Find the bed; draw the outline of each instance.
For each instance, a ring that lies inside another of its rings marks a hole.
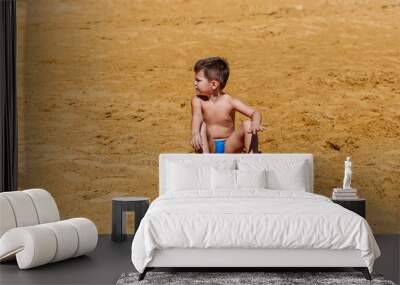
[[[363,272],[365,278],[370,280],[374,261],[381,254],[366,219],[332,202],[329,198],[313,193],[313,154],[161,154],[159,158],[159,197],[154,200],[137,230],[132,243],[132,262],[140,274],[139,279],[143,279],[147,271],[161,267],[225,267],[246,268],[263,267],[351,267]]]

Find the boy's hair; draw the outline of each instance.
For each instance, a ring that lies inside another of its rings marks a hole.
[[[207,79],[211,80],[215,80],[219,82],[221,91],[225,87],[228,80],[230,71],[229,69],[229,65],[226,59],[219,57],[211,57],[207,58],[201,59],[196,62],[194,66],[194,71],[197,73],[204,69],[204,74]]]

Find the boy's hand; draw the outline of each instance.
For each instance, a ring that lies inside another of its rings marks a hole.
[[[192,136],[191,143],[195,150],[198,151],[202,150],[202,139],[200,133],[196,133],[198,134],[193,134]]]
[[[253,122],[251,122],[251,126],[249,132],[249,133],[256,134],[261,131],[265,130],[265,128],[258,122],[251,121]]]

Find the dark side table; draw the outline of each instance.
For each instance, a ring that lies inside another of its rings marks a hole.
[[[149,198],[143,197],[116,197],[112,199],[112,241],[122,241],[126,239],[126,229],[127,225],[126,212],[134,212],[135,216],[135,220],[134,223],[136,232],[142,219],[144,216],[149,206],[150,202]]]
[[[343,207],[356,213],[364,218],[366,217],[366,199],[356,198],[355,199],[347,200],[342,200],[332,199],[333,202],[342,206]]]

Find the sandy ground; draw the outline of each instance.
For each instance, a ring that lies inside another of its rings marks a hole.
[[[192,65],[198,58],[215,55],[225,56],[231,64],[231,76],[226,90],[262,112],[264,124],[268,129],[260,138],[262,152],[302,152],[315,154],[315,192],[329,196],[333,187],[340,186],[343,174],[343,162],[348,154],[353,156],[353,185],[367,201],[367,218],[375,233],[400,233],[400,148],[400,1],[317,0],[313,1],[251,1],[197,1],[179,0],[157,1],[103,0],[18,0],[18,50],[19,150],[20,188],[41,187],[49,190],[57,201],[63,218],[85,216],[96,222],[100,233],[109,233],[111,229],[111,198],[120,195],[144,195],[154,199],[158,193],[158,155],[162,152],[190,152],[190,100],[194,93]],[[237,124],[245,118],[238,117]]]

